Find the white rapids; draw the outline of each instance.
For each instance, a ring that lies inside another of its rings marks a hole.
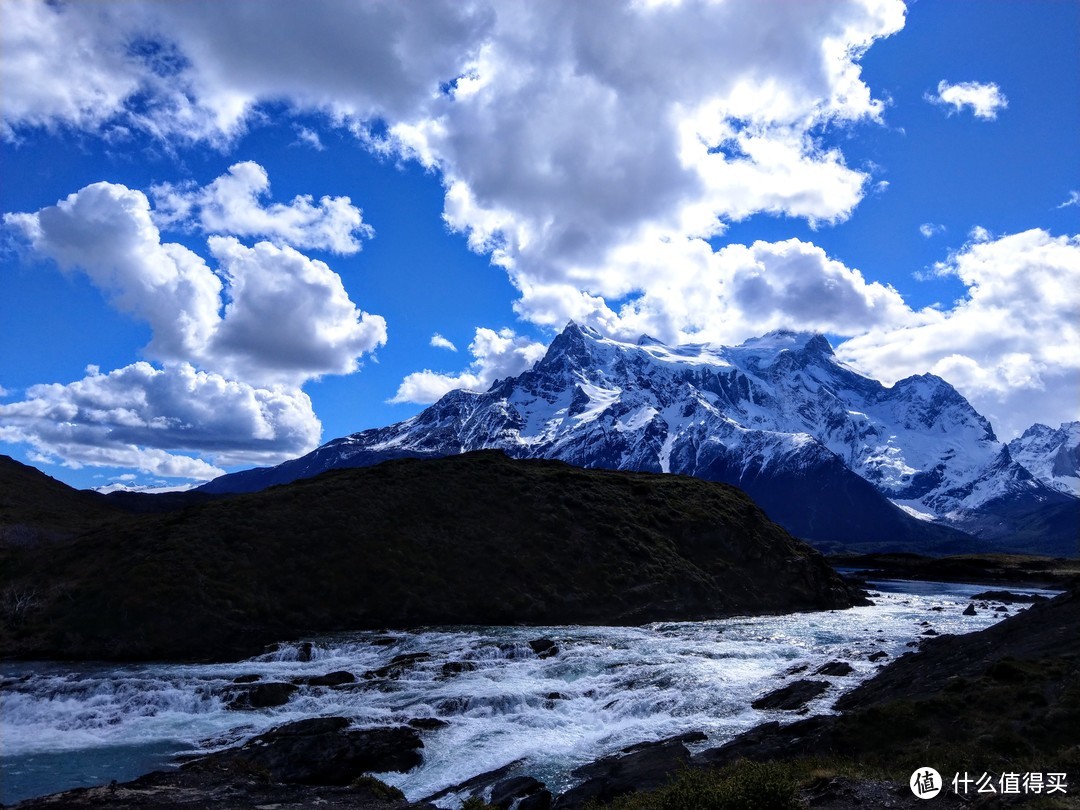
[[[852,676],[828,678],[832,688],[809,705],[812,713],[828,712],[836,697],[878,669],[867,657],[880,649],[891,659],[908,652],[929,626],[940,634],[973,632],[1001,619],[989,611],[962,616],[970,597],[988,586],[879,582],[873,606],[837,611],[626,627],[454,627],[382,634],[363,633],[315,638],[311,661],[300,661],[296,644],[241,662],[208,665],[126,665],[1,662],[0,761],[5,773],[2,803],[164,767],[174,754],[227,747],[275,726],[307,717],[343,715],[362,727],[398,724],[414,718],[436,717],[449,725],[424,733],[423,764],[410,773],[381,775],[415,800],[484,772],[521,760],[516,772],[537,776],[555,793],[572,786],[571,769],[629,745],[700,729],[710,738],[697,747],[712,747],[764,721],[790,718],[789,713],[752,710],[750,703],[756,697],[835,659],[852,664]],[[302,687],[285,706],[255,711],[230,711],[221,695],[237,676],[258,674],[263,681],[286,681],[341,670],[355,673],[363,685],[349,688]],[[421,652],[431,654],[394,680],[364,683],[363,673],[386,665],[394,656]],[[560,653],[542,660],[527,643],[541,637],[555,640]],[[467,662],[476,668],[447,676],[442,666],[449,662]],[[804,664],[808,668],[799,676],[788,672]]]

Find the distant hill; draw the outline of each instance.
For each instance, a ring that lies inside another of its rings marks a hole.
[[[748,496],[732,487],[681,476],[584,470],[551,461],[516,461],[490,451],[437,460],[397,460],[370,468],[337,471],[261,492],[195,505],[166,514],[133,516],[60,543],[0,548],[0,588],[23,597],[21,609],[6,614],[0,633],[0,655],[93,658],[218,658],[256,653],[264,643],[321,632],[432,624],[623,623],[846,607],[858,599],[815,551],[770,521]]]
[[[36,469],[0,454],[0,546],[66,538],[99,525],[104,522],[125,515],[125,510],[109,501],[106,497],[94,492],[76,490]]]

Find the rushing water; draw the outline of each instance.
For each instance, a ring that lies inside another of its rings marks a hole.
[[[572,785],[571,769],[631,744],[694,730],[706,731],[710,748],[767,719],[784,719],[785,713],[756,711],[748,705],[756,697],[798,676],[788,671],[806,664],[810,672],[830,660],[846,660],[856,669],[852,676],[829,678],[834,687],[810,704],[811,712],[827,712],[837,696],[877,670],[866,657],[879,649],[898,657],[931,625],[938,633],[965,633],[998,621],[990,611],[963,617],[970,596],[987,587],[938,583],[877,582],[873,606],[840,611],[625,627],[440,628],[393,634],[393,643],[376,643],[372,633],[316,638],[311,661],[300,661],[295,645],[243,662],[209,665],[152,664],[133,666],[51,663],[0,663],[3,685],[0,709],[0,802],[7,803],[72,787],[125,779],[170,765],[173,755],[226,747],[285,722],[313,716],[344,715],[360,726],[398,724],[413,718],[438,717],[450,725],[424,734],[423,764],[410,773],[383,775],[413,800],[516,760],[525,760],[519,770],[544,780],[554,793]],[[283,681],[341,670],[360,674],[386,665],[396,655],[424,652],[432,654],[393,680],[350,688],[302,687],[285,706],[255,711],[230,711],[222,694],[237,676],[256,674],[264,681]],[[554,639],[561,652],[544,660],[534,654],[527,641],[542,637]],[[475,669],[447,676],[442,664],[468,661]]]

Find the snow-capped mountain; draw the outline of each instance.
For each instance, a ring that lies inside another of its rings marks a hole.
[[[1080,496],[1080,420],[1061,424],[1057,430],[1042,424],[1036,424],[1027,429],[1021,436],[1009,442],[1008,448],[1012,458],[1023,466],[1043,483],[1063,493]]]
[[[634,344],[614,340],[571,322],[530,371],[495,383],[486,393],[454,391],[411,419],[330,442],[309,455],[273,468],[226,476],[204,487],[210,491],[248,491],[343,466],[362,466],[401,456],[440,456],[493,447],[518,458],[554,458],[580,466],[678,473],[739,485],[793,533],[829,547],[911,547],[931,550],[970,547],[972,538],[954,530],[974,527],[986,539],[1006,539],[1015,530],[1010,515],[1077,500],[1047,487],[1013,459],[982,416],[945,381],[931,375],[908,378],[889,388],[839,363],[823,335],[777,331],[733,347],[703,344],[667,346],[645,335]]]

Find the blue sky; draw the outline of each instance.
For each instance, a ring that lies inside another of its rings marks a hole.
[[[614,337],[734,343],[776,327],[824,331],[844,361],[886,382],[931,371],[954,383],[1008,440],[1036,420],[1055,425],[1080,415],[1080,5],[1068,2],[901,3],[889,0],[794,4],[616,3],[291,4],[133,3],[59,4],[7,0],[0,9],[3,62],[0,278],[0,450],[77,486],[184,486],[233,469],[285,460],[336,436],[405,418],[453,387],[479,388],[527,368],[568,318],[581,320]]]

